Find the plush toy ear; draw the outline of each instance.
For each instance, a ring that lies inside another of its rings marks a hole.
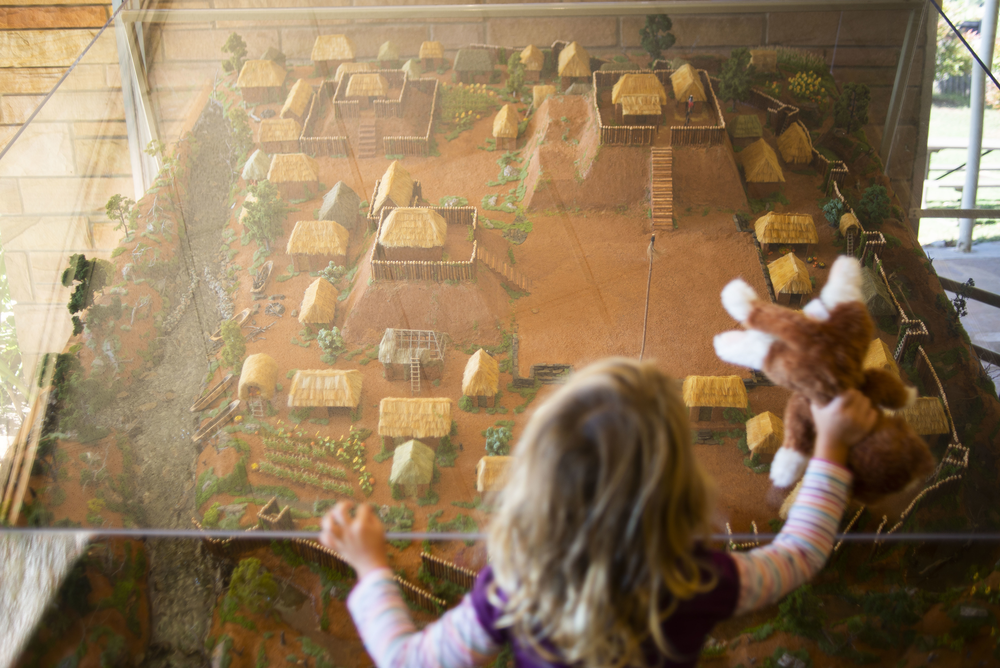
[[[749,317],[753,303],[758,297],[754,289],[741,279],[734,279],[725,286],[721,294],[722,303],[727,312],[736,320],[742,323]]]
[[[863,301],[863,296],[861,292],[861,270],[859,262],[850,256],[840,256],[831,267],[827,282],[820,294],[820,299],[828,311],[832,311],[838,304],[856,301]]]
[[[771,335],[755,330],[747,331],[730,331],[715,336],[713,342],[718,357],[724,361],[755,369],[762,369],[771,346],[775,339]]]

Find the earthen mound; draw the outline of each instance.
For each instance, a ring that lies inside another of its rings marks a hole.
[[[709,203],[718,208],[740,210],[748,210],[748,204],[737,166],[734,159],[734,153],[726,142],[722,145],[709,147],[674,147],[673,152],[673,164],[672,175],[674,183],[675,209],[683,210],[687,206],[699,207]]]

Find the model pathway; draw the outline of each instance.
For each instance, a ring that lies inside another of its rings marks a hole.
[[[668,231],[673,229],[672,148],[651,148],[651,183],[650,192],[652,215],[652,224],[653,232]]]

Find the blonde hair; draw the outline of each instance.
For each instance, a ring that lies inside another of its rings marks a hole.
[[[673,382],[653,365],[625,359],[609,359],[592,365],[578,373],[539,408],[529,421],[515,451],[512,468],[489,530],[489,550],[496,583],[489,599],[504,611],[499,624],[510,629],[544,659],[597,668],[615,668],[646,663],[642,646],[650,637],[663,653],[676,658],[660,627],[679,602],[715,586],[715,577],[692,554],[697,540],[709,532],[711,484],[694,458],[685,407]]]

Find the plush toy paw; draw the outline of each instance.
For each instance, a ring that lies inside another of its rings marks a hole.
[[[826,321],[829,317],[829,312],[826,306],[818,299],[812,299],[803,309],[803,313],[814,320],[821,321]]]
[[[729,331],[715,336],[713,340],[716,353],[721,360],[735,364],[755,369],[762,369],[771,346],[775,339],[771,335],[755,330],[747,331]]]
[[[757,300],[757,295],[753,288],[741,279],[735,279],[726,285],[722,291],[721,296],[722,303],[726,311],[737,321],[743,322],[749,317],[753,302]]]
[[[819,295],[823,304],[829,311],[839,304],[855,301],[863,301],[863,296],[861,292],[861,271],[859,262],[854,258],[847,256],[840,256],[833,264],[826,284]]]
[[[776,487],[787,488],[794,484],[804,473],[808,460],[803,454],[788,447],[782,447],[777,451],[772,462],[770,470],[770,478]]]

